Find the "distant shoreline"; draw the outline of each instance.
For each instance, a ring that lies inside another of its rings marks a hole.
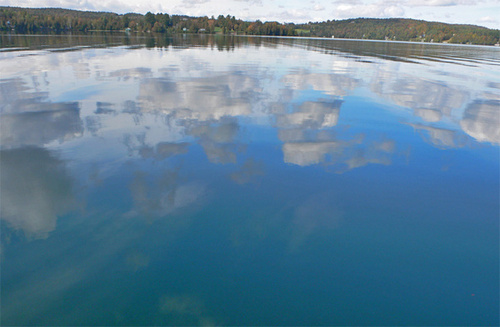
[[[394,43],[418,45],[418,44],[427,45],[436,45],[474,47],[498,47],[500,50],[500,44],[491,45],[473,44],[462,44],[443,42],[408,41],[390,40],[365,39],[345,38],[312,37],[302,36],[284,36],[262,35],[225,34],[204,34],[182,33],[173,33],[169,35],[213,36],[226,37],[226,36],[235,37],[264,38],[275,38],[298,39],[308,40],[337,41],[355,41],[359,42],[361,41],[383,43]],[[17,33],[9,31],[0,31],[0,35],[25,36],[39,37],[48,36],[89,36],[94,33],[103,33],[129,35],[125,30],[115,30],[111,31],[103,30],[91,30],[93,31],[81,32],[68,31],[57,33]],[[135,35],[140,37],[157,36],[164,36],[169,34],[161,33],[134,32]]]
[[[233,36],[250,37],[275,38],[301,39],[327,40],[336,41],[334,40],[345,41],[366,41],[370,42],[391,43],[414,44],[437,45],[463,46],[475,46],[486,47],[491,48],[492,46],[496,47],[500,47],[500,44],[491,45],[473,44],[464,44],[444,42],[437,42],[415,41],[409,41],[389,40],[367,39],[345,38],[338,38],[318,37],[296,36],[280,36],[258,35],[235,35]]]
[[[45,33],[76,33],[106,31],[106,32],[127,31],[131,33],[144,32],[172,34],[176,33],[197,34],[230,34],[253,36],[278,36],[329,39],[382,41],[436,44],[457,44],[498,46],[500,42],[500,30],[473,25],[457,24],[450,24],[403,18],[360,18],[340,20],[331,20],[320,22],[311,22],[304,24],[252,21],[244,21],[233,16],[194,17],[182,15],[170,15],[166,13],[153,14],[149,12],[144,15],[131,13],[121,15],[115,13],[82,11],[57,8],[28,8],[0,6],[0,31],[6,32],[13,31],[20,34]]]

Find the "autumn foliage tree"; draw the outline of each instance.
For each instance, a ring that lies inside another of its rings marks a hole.
[[[132,13],[122,15],[106,12],[95,12],[48,8],[40,9],[9,7],[0,7],[0,31],[13,31],[17,33],[27,33],[52,32],[56,33],[73,32],[86,32],[96,30],[110,31],[129,30],[135,32],[170,33],[210,33],[249,35],[290,36],[304,36],[388,40],[464,43],[491,45],[499,43],[500,31],[472,25],[456,25],[408,19],[374,19],[362,18],[342,20],[330,20],[323,22],[310,22],[306,24],[284,24],[277,22],[263,22],[259,20],[252,22],[244,21],[230,15],[213,17],[194,17],[148,12],[144,15]]]

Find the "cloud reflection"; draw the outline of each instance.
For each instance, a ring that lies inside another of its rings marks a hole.
[[[127,265],[135,272],[136,272],[145,268],[148,267],[150,261],[150,257],[147,255],[143,253],[136,250],[132,250],[129,254],[128,253],[125,259]]]
[[[302,73],[292,74],[285,75],[281,80],[283,84],[294,90],[302,90],[311,89],[322,92],[327,95],[341,97],[346,96],[350,90],[354,89],[359,83],[357,80],[346,75],[336,74],[310,73],[306,71]]]
[[[172,142],[160,142],[154,146],[149,146],[142,142],[142,145],[135,149],[131,141],[130,143],[129,138],[127,138],[127,145],[130,152],[137,151],[140,157],[144,159],[151,158],[158,160],[163,160],[167,158],[182,154],[188,153],[188,148],[190,144],[187,142],[174,143]]]
[[[152,73],[151,68],[145,67],[136,67],[134,68],[129,68],[117,70],[113,71],[109,73],[109,77],[114,77],[119,79],[119,81],[127,81],[131,79],[140,79],[147,78],[152,76]]]
[[[198,296],[188,295],[185,294],[176,296],[166,295],[160,299],[159,308],[160,312],[167,320],[161,322],[165,322],[169,325],[187,325],[210,326],[216,326],[214,319],[210,316],[207,308],[204,302]]]
[[[242,150],[242,147],[237,144],[236,140],[239,130],[239,126],[234,118],[225,118],[216,123],[210,124],[195,124],[190,128],[188,133],[199,138],[199,143],[203,148],[210,162],[223,164],[232,163],[236,163],[236,153]]]
[[[288,113],[285,112],[276,114],[276,123],[277,127],[285,128],[296,127],[312,129],[328,128],[337,125],[339,117],[340,107],[343,101],[337,100],[329,101],[324,100],[322,101],[306,101],[299,105],[298,110]]]
[[[276,125],[279,129],[278,136],[284,143],[282,147],[285,162],[301,166],[305,166],[321,164],[336,166],[336,172],[341,173],[370,164],[381,164],[388,165],[392,163],[391,156],[395,151],[396,147],[395,142],[389,139],[377,140],[369,140],[366,134],[361,133],[354,135],[349,139],[339,138],[332,128],[337,125],[341,107],[344,101],[340,100],[323,101],[305,101],[294,110],[287,112],[284,106],[275,107]]]
[[[143,172],[136,172],[135,176],[130,185],[130,190],[133,202],[133,209],[124,215],[129,216],[139,216],[148,220],[152,220],[166,216],[175,212],[180,209],[191,208],[198,202],[205,192],[205,187],[199,184],[194,182],[183,184],[179,184],[177,171],[166,171],[163,176],[154,182],[149,180],[147,175]]]
[[[342,173],[371,164],[377,164],[388,165],[392,164],[392,157],[396,149],[395,141],[389,139],[381,140],[365,141],[365,138],[361,133],[351,140],[339,140],[308,142],[301,142],[287,143],[283,144],[284,161],[295,165],[304,166],[319,164],[334,166],[334,171],[338,173]]]
[[[453,111],[459,109],[465,102],[468,98],[468,94],[462,90],[450,87],[443,82],[431,81],[411,76],[404,76],[407,78],[390,79],[383,84],[373,84],[373,90],[377,93],[388,96],[396,105],[413,109],[414,114],[427,122],[436,122],[441,120],[444,116],[450,117]]]
[[[307,166],[322,163],[326,161],[328,156],[335,156],[341,154],[345,147],[345,142],[331,141],[329,142],[305,142],[285,143],[282,148],[284,155],[284,160],[286,163],[290,163],[302,166]]]
[[[252,159],[249,159],[243,163],[239,169],[239,170],[229,175],[231,179],[238,184],[245,184],[249,183],[253,181],[255,177],[265,175],[263,164]]]
[[[350,157],[344,160],[344,167],[338,170],[337,172],[344,172],[371,164],[392,165],[392,156],[395,151],[396,146],[395,141],[391,140],[384,140],[382,141],[375,141],[368,143],[365,147],[356,149]]]
[[[56,140],[63,142],[81,136],[83,132],[83,124],[80,118],[78,107],[76,103],[69,104],[53,104],[48,111],[37,112],[33,112],[11,115],[2,115],[0,123],[0,142],[3,148],[14,148],[24,146],[41,146]]]
[[[487,142],[500,144],[500,101],[492,100],[487,101],[476,101],[468,105],[465,111],[464,116],[460,123],[460,125],[466,133],[475,139],[481,142]]]
[[[315,165],[339,173],[349,172],[371,164],[389,165],[405,138],[398,139],[399,133],[408,133],[408,129],[371,129],[374,120],[356,125],[358,116],[351,115],[350,128],[345,125],[354,101],[346,95],[364,82],[351,76],[368,76],[359,65],[345,68],[353,75],[329,74],[300,71],[305,66],[294,58],[284,58],[279,69],[258,57],[255,70],[223,71],[246,66],[224,62],[238,56],[221,57],[211,52],[206,64],[192,66],[216,67],[222,71],[194,72],[176,62],[198,60],[191,53],[208,54],[193,47],[190,51],[179,50],[168,52],[175,69],[155,51],[140,52],[146,60],[139,64],[152,67],[116,69],[122,65],[135,65],[129,60],[115,61],[117,52],[106,49],[109,61],[89,59],[89,68],[99,67],[99,79],[92,73],[76,76],[86,81],[92,91],[103,88],[79,102],[55,102],[57,97],[70,98],[72,88],[61,84],[43,86],[47,92],[38,91],[17,79],[0,84],[0,141],[5,149],[1,153],[1,217],[7,226],[23,232],[31,239],[46,238],[56,227],[58,218],[70,212],[74,205],[73,178],[51,148],[72,159],[72,174],[84,183],[93,176],[100,179],[100,186],[88,185],[90,209],[77,220],[86,222],[76,228],[64,223],[62,231],[43,244],[52,266],[20,267],[22,291],[6,297],[12,316],[22,316],[27,323],[52,312],[51,305],[81,291],[81,286],[116,277],[114,265],[138,271],[150,266],[154,274],[164,268],[164,261],[152,246],[150,254],[133,248],[142,242],[168,247],[176,237],[181,245],[194,234],[187,228],[181,232],[185,220],[198,219],[203,224],[224,212],[207,205],[207,211],[193,217],[185,214],[205,201],[210,185],[192,179],[229,177],[238,187],[248,206],[236,206],[221,230],[234,229],[235,239],[240,236],[250,249],[280,243],[294,251],[321,237],[342,224],[343,210],[337,196],[313,193],[307,187],[301,192],[300,180],[290,180],[253,195],[248,183],[264,180],[265,167],[274,172],[282,168],[272,152],[282,150],[283,160],[306,177],[321,178],[315,171],[298,168]],[[413,115],[402,116],[431,144],[443,148],[466,146],[473,138],[480,142],[499,143],[498,101],[475,101],[467,105],[467,101],[472,95],[435,80],[395,78],[381,81],[381,95],[398,105],[397,110],[411,108]],[[210,324],[209,303],[194,295],[166,294],[155,303],[166,323]],[[109,298],[109,288],[85,291],[88,297],[74,300],[77,313],[83,315],[95,303],[104,304]],[[207,167],[207,161],[189,153],[202,149],[212,164],[233,164],[226,169]],[[240,137],[248,130],[257,137],[248,141],[249,160],[240,155],[247,145]],[[123,302],[132,303],[137,296],[140,280],[136,280]],[[65,230],[77,232],[82,246],[76,250],[73,239],[66,243]],[[436,122],[452,122],[461,119],[460,126],[471,138],[456,128],[444,128]],[[219,197],[234,189],[222,184],[216,190]],[[66,65],[50,67],[54,76],[66,69]],[[465,107],[464,117],[452,116]],[[98,175],[89,168],[90,164],[100,168]],[[125,218],[143,218],[156,224],[143,224],[143,220]],[[285,66],[288,59],[295,59],[292,66]],[[82,136],[78,142],[63,142]],[[215,203],[223,203],[226,198],[216,198]],[[289,192],[286,188],[290,185],[299,185]],[[105,192],[112,195],[95,200]],[[182,160],[169,160],[181,154]],[[156,289],[157,295],[167,291]],[[66,311],[68,322],[72,315]]]
[[[0,110],[2,114],[0,122],[0,143],[3,148],[15,148],[25,146],[42,146],[52,141],[58,140],[62,142],[76,137],[80,137],[83,133],[83,123],[80,117],[80,112],[78,103],[74,102],[64,103],[54,103],[47,100],[47,94],[38,92],[30,93],[24,83],[18,79],[0,83],[1,106]]]
[[[53,156],[49,151],[39,148],[20,148],[22,149],[2,150],[0,156],[0,187],[1,191],[0,206],[1,217],[12,228],[23,231],[27,237],[35,239],[46,238],[50,232],[55,229],[58,217],[70,211],[75,205],[75,201],[73,193],[73,181],[64,166],[63,162]]]
[[[147,79],[140,84],[139,102],[143,111],[152,111],[175,115],[177,119],[203,121],[218,120],[226,116],[243,116],[251,113],[251,96],[256,92],[260,91],[257,80],[248,76],[236,74],[216,76],[210,78],[202,78],[173,82],[166,79]]]
[[[465,146],[468,142],[468,138],[464,134],[459,131],[439,127],[429,126],[421,124],[407,124],[414,128],[422,137],[425,141],[434,146],[441,149],[452,148],[460,148]]]
[[[383,76],[387,81],[372,84],[372,90],[381,95],[390,98],[396,105],[412,109],[414,115],[420,118],[422,122],[412,121],[408,122],[423,138],[427,142],[438,148],[462,148],[471,142],[465,134],[470,136],[479,142],[500,143],[500,117],[499,112],[500,102],[492,93],[486,92],[481,93],[485,99],[477,98],[470,103],[470,98],[474,99],[473,92],[460,86],[454,86],[438,80],[430,80],[405,74],[405,78],[393,78],[389,75]],[[448,127],[435,126],[433,123],[456,121],[460,119],[459,124],[454,123]],[[487,87],[496,89],[496,83],[489,83]],[[453,127],[462,128],[464,134]],[[461,110],[466,107],[462,118]]]
[[[306,242],[318,234],[338,228],[343,218],[343,212],[335,203],[335,198],[327,194],[316,194],[306,199],[295,208],[290,226],[290,241],[289,245],[291,251],[296,251]]]

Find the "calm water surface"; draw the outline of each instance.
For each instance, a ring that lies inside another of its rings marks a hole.
[[[0,36],[1,252],[1,324],[8,325],[499,325],[499,238],[500,48],[337,40],[191,36],[153,38],[115,34],[87,36]]]

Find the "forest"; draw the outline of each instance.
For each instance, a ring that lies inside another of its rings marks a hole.
[[[304,24],[254,21],[250,22],[241,20],[229,15],[195,17],[148,12],[144,15],[134,13],[120,14],[105,12],[95,12],[53,8],[32,8],[0,7],[0,31],[20,33],[58,33],[104,31],[148,32],[155,33],[196,33],[250,35],[325,37],[383,40],[439,42],[466,44],[494,45],[499,43],[500,31],[473,25],[461,25],[400,18],[386,19],[361,18],[342,20],[330,20],[323,22],[311,22]]]
[[[500,30],[489,29],[484,27],[469,25],[450,24],[435,22],[430,22],[419,20],[391,18],[393,19],[379,19],[360,18],[338,21],[331,21],[298,25],[296,27],[302,31],[299,35],[308,35],[320,37],[330,37],[363,39],[386,40],[413,41],[438,42],[466,44],[470,44],[493,45],[499,43]]]

